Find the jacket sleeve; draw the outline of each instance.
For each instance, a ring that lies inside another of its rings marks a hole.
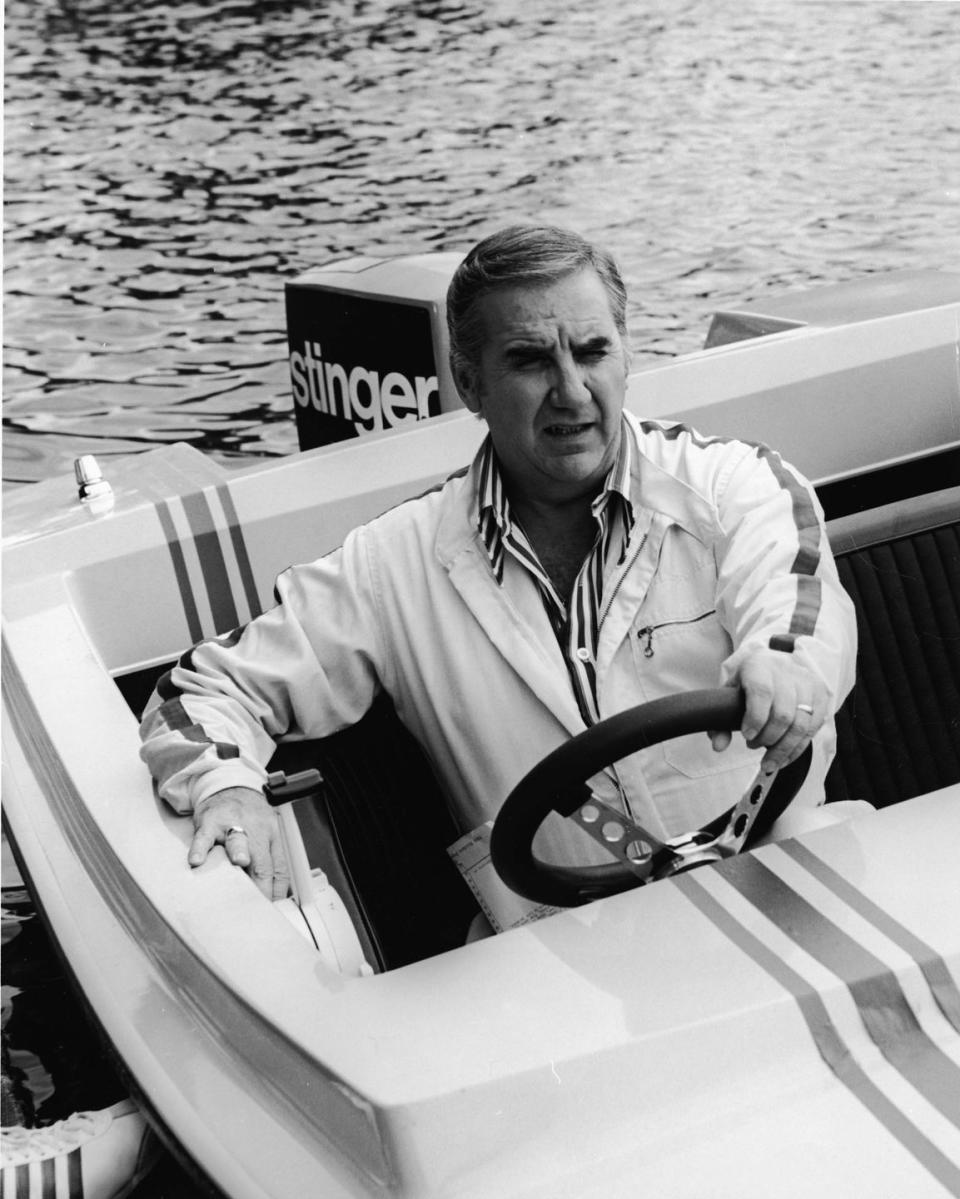
[[[185,813],[209,795],[232,785],[261,789],[278,736],[323,737],[358,721],[370,706],[379,688],[380,634],[366,557],[364,530],[352,532],[342,548],[319,562],[291,568],[276,581],[277,606],[238,630],[192,647],[162,679],[148,704],[141,726],[141,756],[156,779],[160,795],[178,812]]]
[[[717,494],[717,505],[721,528],[718,549],[718,612],[733,640],[734,650],[723,665],[722,682],[733,679],[746,657],[762,646],[797,655],[797,659],[821,677],[830,692],[832,714],[853,686],[857,640],[856,618],[852,602],[841,585],[824,528],[822,509],[810,483],[769,448],[745,447]]]

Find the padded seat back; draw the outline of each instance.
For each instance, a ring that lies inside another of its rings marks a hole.
[[[960,781],[960,486],[832,521],[827,526],[841,579],[856,606],[859,634],[857,682],[837,716],[838,753],[826,781],[827,800],[866,799],[879,808]]]

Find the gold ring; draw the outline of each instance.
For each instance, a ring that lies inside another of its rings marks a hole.
[[[247,836],[246,830],[241,826],[231,826],[226,831],[225,838],[235,834]]]
[[[797,711],[802,711],[812,715],[814,710],[813,707],[805,704],[797,704]]]

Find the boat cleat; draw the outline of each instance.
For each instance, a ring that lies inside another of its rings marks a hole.
[[[100,515],[112,510],[114,503],[114,494],[112,486],[105,478],[96,457],[92,455],[84,455],[74,459],[74,473],[78,488],[78,496],[80,501],[93,516]]]

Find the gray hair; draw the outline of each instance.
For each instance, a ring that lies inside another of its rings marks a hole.
[[[456,378],[459,368],[478,366],[483,334],[477,302],[492,291],[525,285],[547,285],[577,271],[588,268],[594,269],[605,287],[616,328],[622,336],[626,331],[626,291],[617,263],[607,251],[590,243],[574,232],[555,226],[517,226],[508,227],[484,239],[471,250],[455,271],[447,292],[446,318],[449,336],[451,364]]]

